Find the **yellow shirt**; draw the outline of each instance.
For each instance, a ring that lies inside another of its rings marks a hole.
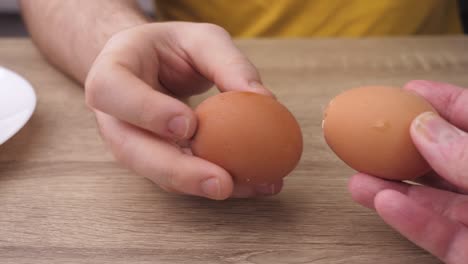
[[[461,24],[456,0],[156,0],[157,19],[214,23],[225,28],[235,37],[330,37],[334,36],[349,37],[387,35],[430,34],[450,34],[462,32]]]

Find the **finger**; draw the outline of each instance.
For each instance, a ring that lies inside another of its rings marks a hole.
[[[468,190],[468,137],[466,133],[458,129],[434,113],[424,113],[417,117],[412,123],[410,131],[414,143],[420,152],[432,167],[438,174],[449,182],[465,190]]]
[[[433,82],[429,81],[417,80],[409,82],[405,85],[405,89],[414,91],[426,98],[442,116],[451,123],[466,131],[468,130],[468,90],[449,84]]]
[[[465,209],[468,208],[468,197],[446,191],[435,189],[430,187],[407,184],[407,183],[389,181],[364,174],[356,174],[349,180],[348,188],[354,201],[355,201],[368,208],[375,209],[375,205],[374,204],[376,195],[384,190],[392,190],[397,191],[407,196],[419,204],[441,215],[443,215],[460,222],[464,224],[468,224],[468,211]]]
[[[375,206],[378,213],[384,221],[410,240],[442,260],[447,263],[456,264],[460,264],[465,263],[468,258],[468,250],[466,250],[468,243],[468,230],[462,225],[438,214],[420,205],[408,197],[394,190],[385,190],[378,193],[375,199]]]
[[[203,93],[213,86],[213,83],[204,77],[197,71],[183,58],[178,56],[174,56],[174,52],[170,51],[164,52],[160,51],[159,56],[160,56],[160,60],[165,62],[160,67],[158,74],[160,84],[165,88],[173,95],[179,98],[187,98],[194,95]]]
[[[122,122],[104,113],[98,112],[97,117],[99,121],[101,133],[118,160],[127,167],[139,174],[148,178],[166,190],[179,192],[181,193],[205,197],[218,200],[226,199],[231,195],[233,188],[233,183],[230,175],[223,169],[209,162],[199,158],[185,154],[174,145],[166,141],[161,140],[147,132]]]
[[[196,120],[195,115],[191,109],[180,101],[169,96],[154,90],[147,84],[138,78],[128,69],[113,61],[111,56],[108,56],[96,62],[86,81],[86,99],[89,106],[100,111],[116,117],[119,119],[148,130],[163,137],[175,139],[186,139],[192,137],[196,128]]]
[[[283,179],[278,181],[270,184],[250,185],[252,184],[235,184],[233,192],[231,196],[233,198],[249,198],[259,196],[270,196],[278,194],[282,190],[283,186]],[[193,154],[190,148],[185,148],[185,147],[181,150],[186,154],[193,155]]]
[[[189,59],[196,69],[208,79],[216,84],[221,91],[249,91],[272,95],[272,93],[263,86],[260,76],[256,68],[238,48],[234,44],[229,34],[222,28],[215,25],[202,23],[197,25],[198,30],[193,30],[193,27],[178,31],[180,39],[186,40],[180,42],[181,47],[189,57]]]
[[[246,198],[258,196],[270,196],[278,194],[282,190],[283,186],[283,181],[281,180],[279,181],[274,183],[268,184],[256,185],[237,184],[234,186],[234,190],[232,196],[234,198]]]
[[[362,173],[358,173],[350,178],[348,185],[348,189],[351,195],[351,198],[358,203],[366,207],[371,209],[375,209],[373,202],[376,194],[383,190],[387,189],[391,189],[406,193],[407,186],[403,183],[394,181],[389,181],[385,180]]]
[[[432,171],[425,175],[417,178],[413,180],[414,182],[439,189],[457,193],[462,194],[468,194],[468,191],[458,187],[439,176],[436,172]]]

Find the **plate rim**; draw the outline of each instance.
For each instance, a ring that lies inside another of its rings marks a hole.
[[[26,89],[31,93],[32,97],[33,98],[31,107],[27,114],[27,118],[24,118],[20,123],[19,121],[18,126],[9,133],[1,134],[6,136],[4,138],[0,137],[0,146],[2,145],[10,139],[15,135],[28,123],[36,109],[37,105],[37,95],[33,86],[28,80],[18,73],[10,69],[3,66],[0,66],[0,71],[5,71],[7,75],[9,75],[22,81],[26,84]]]

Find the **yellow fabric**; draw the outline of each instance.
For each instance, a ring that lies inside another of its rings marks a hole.
[[[431,34],[449,34],[462,32],[461,24],[456,0],[156,0],[157,15],[160,20],[171,20],[201,22],[207,22],[217,24],[225,28],[235,37],[330,37],[335,36],[348,37],[390,35]]]

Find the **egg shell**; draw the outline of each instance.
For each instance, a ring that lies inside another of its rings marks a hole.
[[[351,89],[336,96],[329,104],[324,114],[323,129],[325,139],[327,143],[340,159],[357,171],[387,179],[396,180],[411,180],[426,173],[431,170],[428,164],[418,151],[412,141],[410,134],[410,123],[420,114],[428,111],[437,112],[424,98],[412,92],[395,87],[375,86],[368,86]]]
[[[198,128],[191,145],[192,150],[195,155],[212,162],[227,170],[234,177],[235,182],[251,184],[264,184],[276,182],[289,174],[297,165],[301,157],[303,145],[302,136],[299,124],[287,108],[272,97],[250,92],[231,91],[218,94],[207,99],[198,106],[195,111],[198,118]]]

